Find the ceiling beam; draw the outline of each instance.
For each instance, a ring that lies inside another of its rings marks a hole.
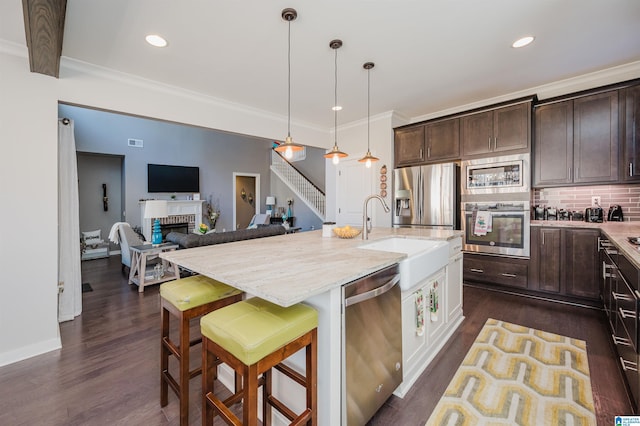
[[[66,6],[67,0],[22,0],[27,45],[31,72],[39,73],[59,78],[60,59],[62,51]]]

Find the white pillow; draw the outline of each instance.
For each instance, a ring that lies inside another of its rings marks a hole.
[[[95,239],[100,240],[101,238],[101,231],[99,228],[98,230],[92,231],[82,232],[82,236],[85,241],[92,239]]]

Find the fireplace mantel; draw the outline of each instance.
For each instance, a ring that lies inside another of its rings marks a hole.
[[[168,206],[168,210],[169,220],[173,216],[193,216],[192,220],[184,221],[189,223],[189,231],[193,230],[194,228],[202,223],[203,207],[204,200],[167,200]],[[139,203],[141,214],[142,233],[147,241],[151,241],[152,227],[151,219],[144,219],[145,201],[140,201]]]

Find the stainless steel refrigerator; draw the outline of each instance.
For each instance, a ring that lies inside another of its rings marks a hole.
[[[393,181],[393,205],[392,226],[397,227],[426,227],[438,229],[460,229],[460,167],[455,163],[447,163],[433,165],[409,167],[394,170]]]

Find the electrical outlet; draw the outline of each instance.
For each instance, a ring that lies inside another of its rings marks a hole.
[[[591,205],[592,207],[596,207],[601,206],[601,197],[599,196],[592,196],[591,199]]]

